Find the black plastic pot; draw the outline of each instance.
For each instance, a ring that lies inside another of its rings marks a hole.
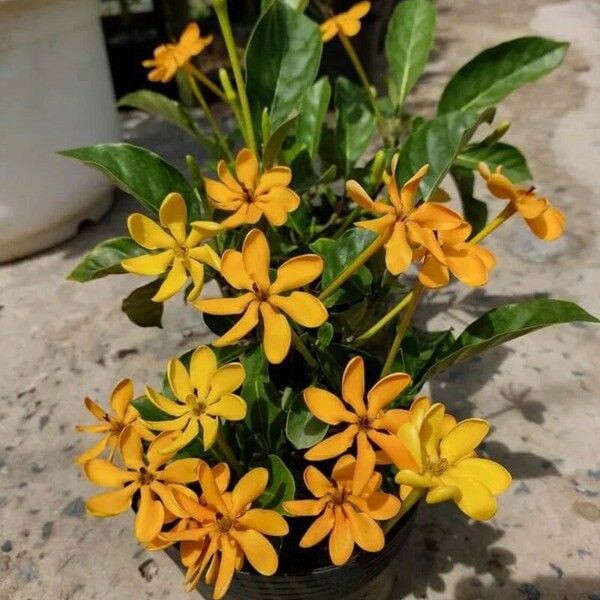
[[[386,569],[392,566],[399,556],[409,537],[417,507],[417,505],[387,534],[385,548],[379,553],[358,552],[347,564],[341,567],[330,566],[319,568],[304,573],[296,571],[292,574],[278,573],[270,577],[244,571],[236,573],[226,598],[231,600],[354,600],[381,597],[382,593],[373,590],[373,586]],[[179,559],[179,551],[175,546],[165,550],[171,559],[184,571]],[[202,582],[198,587],[198,591],[206,600],[212,597],[212,590]],[[299,550],[299,561],[301,553],[308,550]]]

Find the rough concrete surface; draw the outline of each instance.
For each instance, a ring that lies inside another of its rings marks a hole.
[[[157,598],[175,600],[185,598],[177,568],[162,554],[147,555],[133,539],[131,515],[100,521],[85,516],[84,500],[93,491],[72,461],[91,441],[73,433],[73,424],[89,421],[81,400],[86,393],[103,402],[117,379],[131,375],[138,387],[158,380],[167,359],[209,339],[198,314],[176,301],[168,303],[163,331],[135,328],[120,311],[120,300],[140,282],[131,276],[112,277],[85,286],[65,281],[64,276],[97,241],[125,232],[125,217],[135,206],[120,194],[113,210],[101,223],[85,228],[79,237],[45,253],[0,268],[0,316],[2,379],[0,390],[0,598],[8,600]],[[497,349],[433,382],[430,392],[460,416],[477,415],[492,419],[494,429],[485,451],[510,468],[516,482],[501,499],[498,517],[487,523],[470,523],[451,506],[421,507],[411,543],[387,586],[391,598],[599,600],[600,596],[600,461],[598,457],[600,329],[574,325],[545,330]],[[600,6],[596,0],[543,1],[441,0],[436,56],[414,98],[413,107],[429,111],[451,72],[482,48],[519,35],[536,33],[570,40],[573,46],[562,68],[539,83],[520,90],[503,103],[498,117],[514,122],[507,139],[525,150],[539,186],[568,214],[567,236],[551,245],[533,239],[516,218],[489,241],[501,262],[488,287],[475,292],[456,285],[431,297],[419,320],[431,327],[451,323],[458,328],[492,306],[535,293],[574,300],[599,315],[598,175],[600,136]],[[172,158],[183,155],[187,147],[175,131],[139,115],[126,121],[125,135]]]

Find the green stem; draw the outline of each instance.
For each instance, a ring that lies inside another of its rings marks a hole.
[[[387,144],[385,121],[378,105],[367,75],[353,46],[349,38],[341,32],[338,32],[339,38],[352,63],[367,94],[377,120],[379,130],[384,144]]]
[[[197,79],[223,101],[227,102],[227,98],[221,89],[217,86],[203,73],[193,65],[190,62],[187,66],[189,70],[193,75]]]
[[[319,300],[323,301],[329,297],[340,287],[362,266],[385,244],[385,238],[380,235],[360,254],[323,290],[319,296]]]
[[[229,17],[227,4],[226,0],[213,0],[213,4],[225,43],[231,64],[243,116],[246,126],[246,130],[249,146],[253,153],[257,155],[257,146],[247,94],[237,51]]]
[[[516,208],[511,201],[492,221],[488,222],[486,226],[476,235],[468,243],[476,244],[483,240],[499,227],[516,212]]]
[[[224,136],[219,127],[205,99],[192,74],[189,70],[186,70],[187,79],[194,95],[200,105],[211,128],[217,140],[219,145],[227,157],[230,161],[234,160],[233,156]]]
[[[241,464],[238,460],[233,451],[231,447],[226,440],[221,430],[219,429],[216,442],[216,446],[218,450],[223,456],[228,464],[232,467],[238,476],[240,478],[243,474],[243,468]]]
[[[356,207],[345,217],[340,226],[336,230],[333,235],[331,239],[338,239],[359,216],[362,210],[362,207]]]
[[[294,347],[302,356],[306,361],[309,366],[313,369],[318,367],[318,363],[314,359],[309,350],[298,335],[292,327],[291,332],[291,340]]]
[[[424,490],[420,488],[413,488],[407,497],[403,501],[399,512],[393,518],[386,522],[383,528],[385,534],[387,534],[394,526],[415,504],[419,499],[423,496]]]
[[[239,128],[247,146],[249,146],[249,139],[246,130],[246,125],[241,110],[237,94],[234,90],[229,79],[227,71],[224,69],[219,69],[219,75],[225,94],[227,101],[231,108]]]
[[[390,371],[392,366],[411,321],[423,290],[423,285],[418,282],[411,294],[411,300],[398,325],[396,333],[382,370],[381,377],[386,376]]]

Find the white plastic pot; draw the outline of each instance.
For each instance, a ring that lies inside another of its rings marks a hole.
[[[57,150],[120,140],[120,132],[98,12],[99,0],[0,0],[0,263],[46,248],[74,235],[82,221],[99,219],[111,204],[111,186],[101,175],[71,160],[57,155]]]

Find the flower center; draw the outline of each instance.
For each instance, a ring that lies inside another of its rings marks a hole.
[[[331,492],[331,503],[335,505],[343,505],[346,501],[347,493],[348,493],[346,489],[338,486],[335,491]]]
[[[254,200],[254,192],[248,188],[243,184],[241,184],[241,186],[246,197],[248,203],[252,203]]]
[[[233,525],[233,520],[227,516],[220,513],[217,513],[215,517],[216,522],[217,526],[222,533],[225,533],[229,531]]]
[[[258,285],[254,282],[252,284],[252,290],[255,295],[259,300],[263,301],[267,301],[267,300],[269,296],[267,292],[263,292]]]
[[[187,258],[188,254],[188,247],[184,244],[182,244],[175,247],[174,250],[175,257],[180,258]]]
[[[427,469],[431,475],[438,476],[442,475],[448,468],[449,466],[447,459],[441,459],[437,461],[430,462]]]
[[[194,394],[188,394],[185,399],[186,404],[190,407],[192,412],[195,416],[199,416],[205,412],[206,407],[205,403],[201,400]]]
[[[360,430],[368,430],[372,429],[372,422],[370,418],[366,415],[360,416],[357,424]]]
[[[148,471],[146,467],[142,466],[139,470],[139,482],[143,485],[149,485],[154,479],[154,478],[153,474]]]

